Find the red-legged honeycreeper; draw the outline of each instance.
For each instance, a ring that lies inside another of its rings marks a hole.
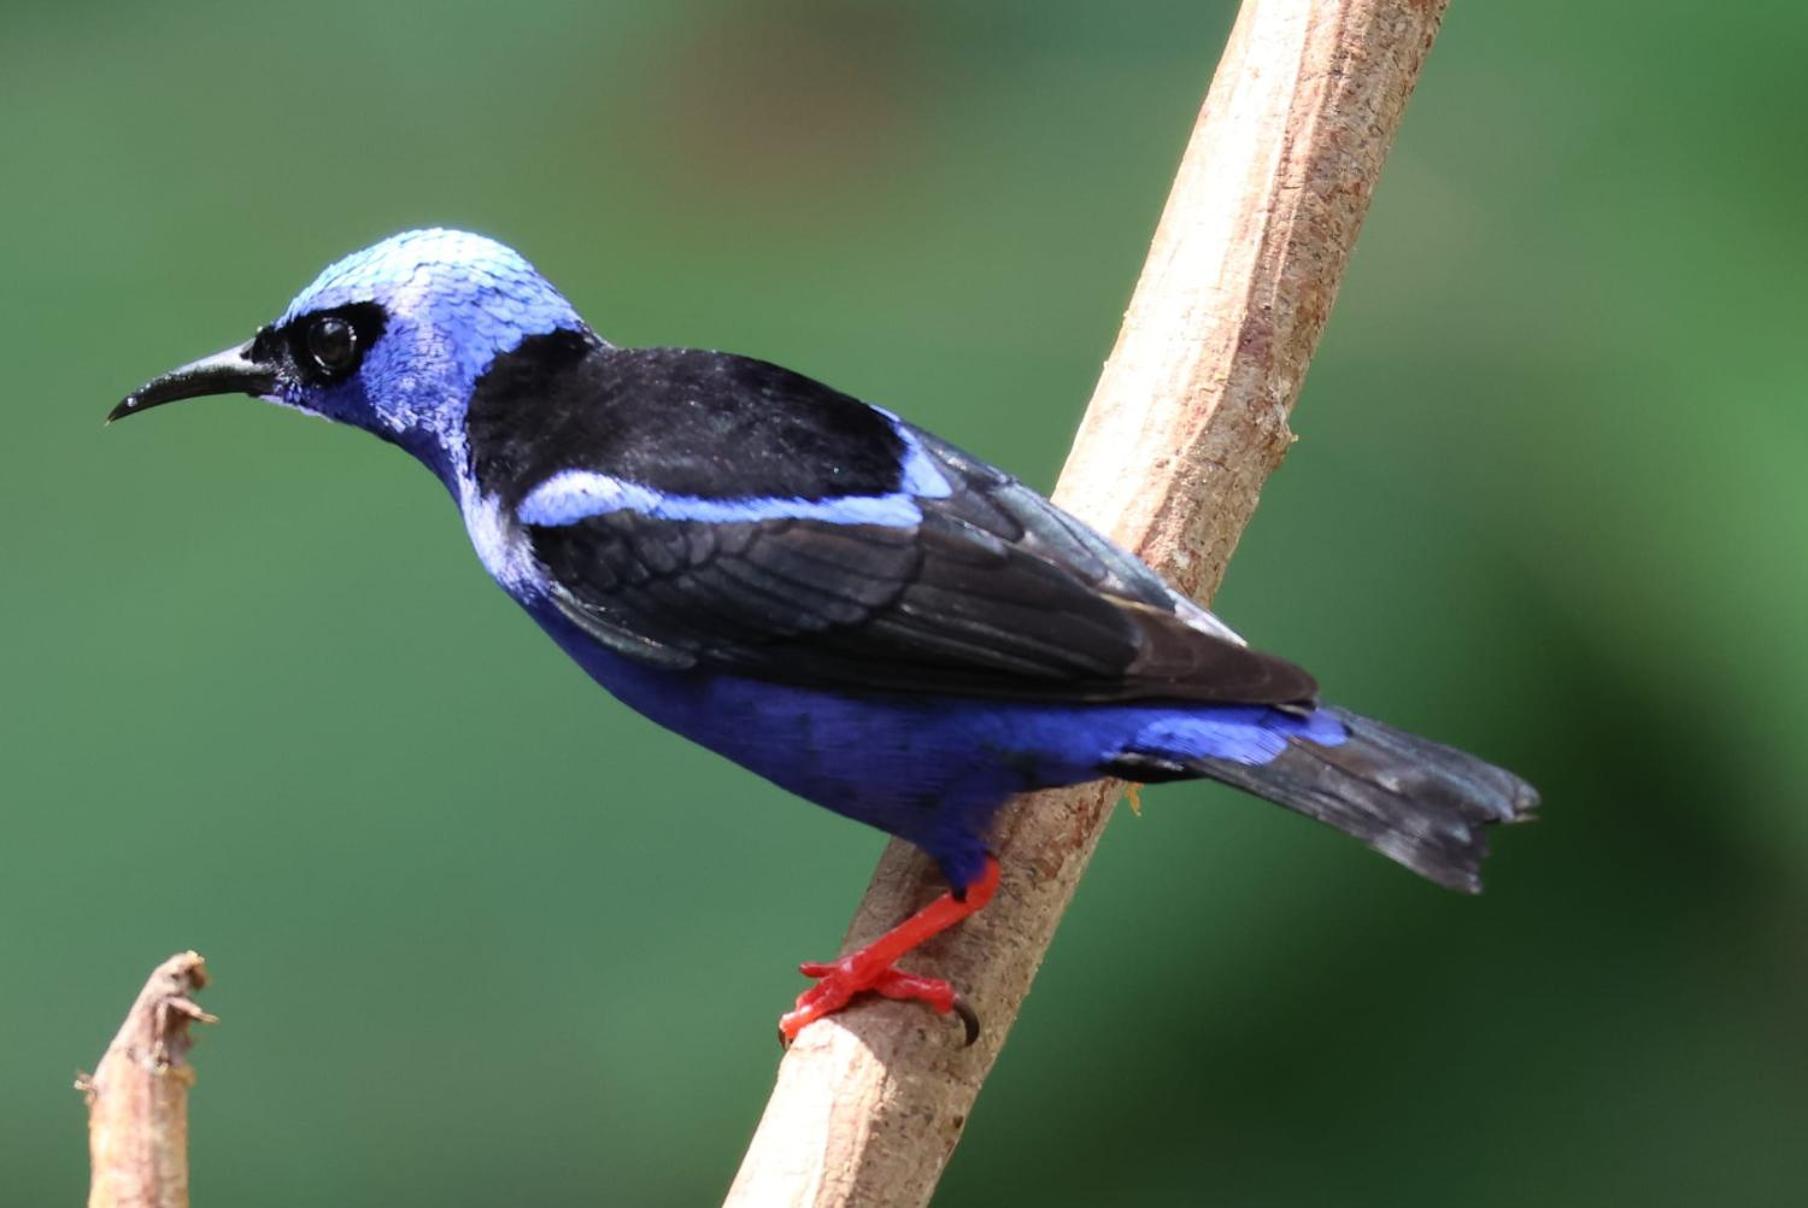
[[[555,289],[515,251],[475,234],[427,229],[399,235],[333,264],[249,342],[156,378],[118,404],[111,420],[195,396],[242,393],[362,428],[409,451],[449,488],[485,569],[589,675],[632,708],[810,801],[913,842],[936,859],[952,890],[864,950],[803,971],[818,981],[780,1022],[786,1038],[865,991],[918,999],[978,1027],[948,982],[896,971],[896,958],[984,905],[1000,875],[985,838],[997,808],[1015,793],[1111,776],[1142,783],[1210,777],[1332,825],[1441,886],[1476,892],[1488,826],[1523,819],[1538,801],[1529,784],[1472,756],[1318,702],[1316,681],[1292,663],[1257,651],[1139,561],[1008,475],[890,413],[768,362],[708,350],[616,348],[594,332]]]

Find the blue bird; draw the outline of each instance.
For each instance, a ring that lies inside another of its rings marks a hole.
[[[1112,776],[1143,783],[1207,777],[1231,784],[1333,826],[1444,887],[1477,892],[1487,826],[1525,818],[1538,799],[1527,783],[1472,756],[1318,702],[1314,678],[1289,662],[1258,651],[1145,565],[1016,480],[889,412],[765,361],[706,350],[617,348],[595,333],[556,289],[514,250],[468,232],[426,230],[403,233],[331,265],[249,342],[156,378],[118,404],[109,420],[195,396],[241,393],[361,428],[405,449],[436,475],[455,499],[482,565],[572,659],[627,706],[814,803],[912,842],[935,858],[951,891],[868,947],[832,963],[802,966],[816,982],[780,1021],[784,1038],[868,991],[960,1012],[971,1040],[979,1025],[948,983],[895,969],[901,954],[984,906],[999,881],[986,833],[997,810],[1014,793]]]

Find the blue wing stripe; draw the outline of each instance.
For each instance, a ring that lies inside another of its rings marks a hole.
[[[594,471],[575,469],[563,470],[530,491],[517,508],[517,518],[526,525],[556,527],[615,512],[630,511],[663,520],[731,523],[791,519],[850,525],[872,525],[907,528],[920,524],[923,515],[915,500],[945,498],[953,492],[950,482],[910,433],[900,428],[907,450],[901,470],[901,490],[885,494],[836,496],[820,499],[769,497],[719,499],[664,493],[637,483]]]
[[[661,493],[639,484],[591,471],[566,469],[532,490],[517,507],[517,517],[522,524],[547,527],[570,525],[589,518],[629,510],[655,519],[720,523],[752,522],[783,519],[811,520],[835,524],[913,528],[923,517],[912,496],[903,492],[874,496],[845,496],[816,500],[793,498],[714,499]]]
[[[906,452],[901,469],[901,490],[908,495],[925,499],[939,499],[951,497],[953,491],[951,483],[929,454],[923,448],[911,430],[894,414],[883,408],[868,404],[873,410],[886,417],[905,445]]]

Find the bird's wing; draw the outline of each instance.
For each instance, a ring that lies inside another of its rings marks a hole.
[[[701,351],[604,349],[563,389],[589,395],[539,417],[537,434],[514,451],[515,483],[490,470],[545,572],[557,607],[598,640],[635,659],[842,690],[925,692],[1076,701],[1182,698],[1216,702],[1304,704],[1316,697],[1313,678],[1290,663],[1249,649],[1209,613],[1174,593],[1153,571],[1003,472],[844,394],[763,362]],[[485,447],[499,447],[493,433],[475,446],[481,482]]]

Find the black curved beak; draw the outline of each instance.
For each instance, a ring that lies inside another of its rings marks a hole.
[[[154,379],[123,399],[107,416],[107,423],[168,403],[197,397],[241,393],[256,397],[268,396],[275,390],[278,380],[276,367],[257,359],[256,340],[191,363]]]

